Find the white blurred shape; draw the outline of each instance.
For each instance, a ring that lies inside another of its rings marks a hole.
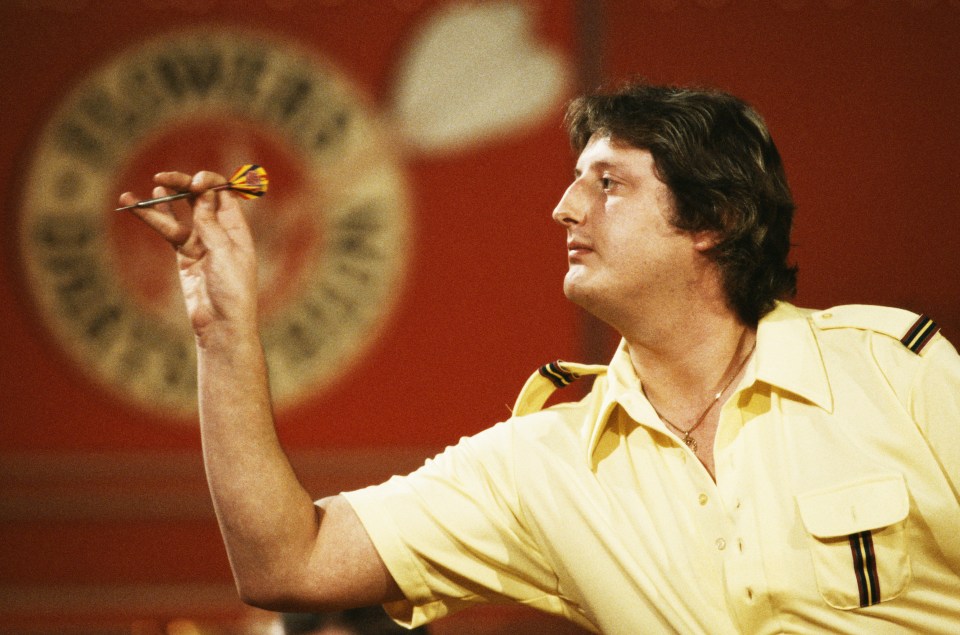
[[[397,73],[392,106],[393,118],[406,143],[424,153],[437,153],[473,145],[487,138],[503,136],[540,121],[564,94],[567,75],[565,59],[537,39],[532,29],[531,8],[525,3],[514,1],[476,3],[458,2],[449,4],[430,17],[413,39],[411,46]]]

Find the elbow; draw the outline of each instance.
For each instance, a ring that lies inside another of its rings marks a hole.
[[[320,611],[325,610],[316,604],[307,602],[295,596],[279,593],[272,590],[253,588],[238,586],[237,589],[240,600],[245,604],[260,609],[275,612],[305,612]]]
[[[261,609],[276,612],[322,612],[346,608],[335,601],[324,595],[322,587],[315,585],[298,584],[289,580],[260,578],[255,580],[244,580],[236,579],[236,587],[240,600],[246,604]]]
[[[241,580],[237,577],[235,584],[239,598],[245,604],[258,608],[271,611],[281,611],[286,610],[281,606],[284,604],[285,594],[278,592],[276,585]]]
[[[247,605],[266,610],[275,611],[283,611],[292,598],[289,582],[281,576],[269,575],[264,571],[259,571],[254,574],[241,572],[234,568],[234,582],[240,600]]]

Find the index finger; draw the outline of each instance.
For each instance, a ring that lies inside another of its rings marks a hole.
[[[169,203],[160,203],[149,207],[133,207],[128,210],[171,244],[177,246],[186,240],[190,232],[189,226],[179,221],[172,212]],[[132,192],[124,192],[119,199],[123,205],[133,205],[140,201]],[[158,198],[169,194],[170,190],[162,186],[156,186],[153,191],[153,195]]]
[[[163,171],[155,174],[153,178],[155,184],[178,192],[191,191],[192,176],[186,173],[177,171]]]
[[[202,171],[195,174],[190,181],[188,190],[195,194],[196,198],[194,202],[194,216],[195,222],[214,221],[217,208],[217,199],[212,191],[208,196],[203,194],[213,188],[227,183],[226,178],[219,174],[211,171]]]
[[[210,171],[199,171],[192,177],[187,185],[188,189],[195,194],[199,194],[209,189],[226,184],[228,181],[224,176],[218,173]]]

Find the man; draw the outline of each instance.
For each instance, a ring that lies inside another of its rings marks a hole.
[[[299,485],[276,439],[256,321],[255,256],[249,232],[233,196],[205,191],[224,180],[215,174],[160,173],[156,195],[187,189],[197,193],[192,223],[178,221],[164,207],[136,212],[177,248],[182,285],[197,341],[201,427],[210,488],[240,593],[246,601],[268,607],[325,609],[382,602],[396,619],[418,625],[477,602],[517,601],[564,617],[603,633],[958,632],[960,624],[960,358],[931,320],[893,308],[849,306],[816,313],[791,306],[796,271],[786,263],[793,206],[776,148],[761,118],[742,101],[720,92],[638,85],[573,101],[566,118],[578,156],[574,180],[553,213],[566,230],[569,267],[563,286],[568,297],[617,329],[624,338],[609,367],[551,364],[527,381],[511,419],[461,442],[407,477],[316,502]],[[586,373],[597,375],[591,393],[581,401],[540,410],[550,391]]]

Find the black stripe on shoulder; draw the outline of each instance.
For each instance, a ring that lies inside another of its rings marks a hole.
[[[562,388],[572,383],[579,378],[579,375],[565,368],[561,359],[539,367],[539,373],[548,379],[558,388]]]
[[[919,354],[922,350],[932,338],[940,329],[939,325],[933,320],[925,315],[921,315],[900,341],[914,353]]]

